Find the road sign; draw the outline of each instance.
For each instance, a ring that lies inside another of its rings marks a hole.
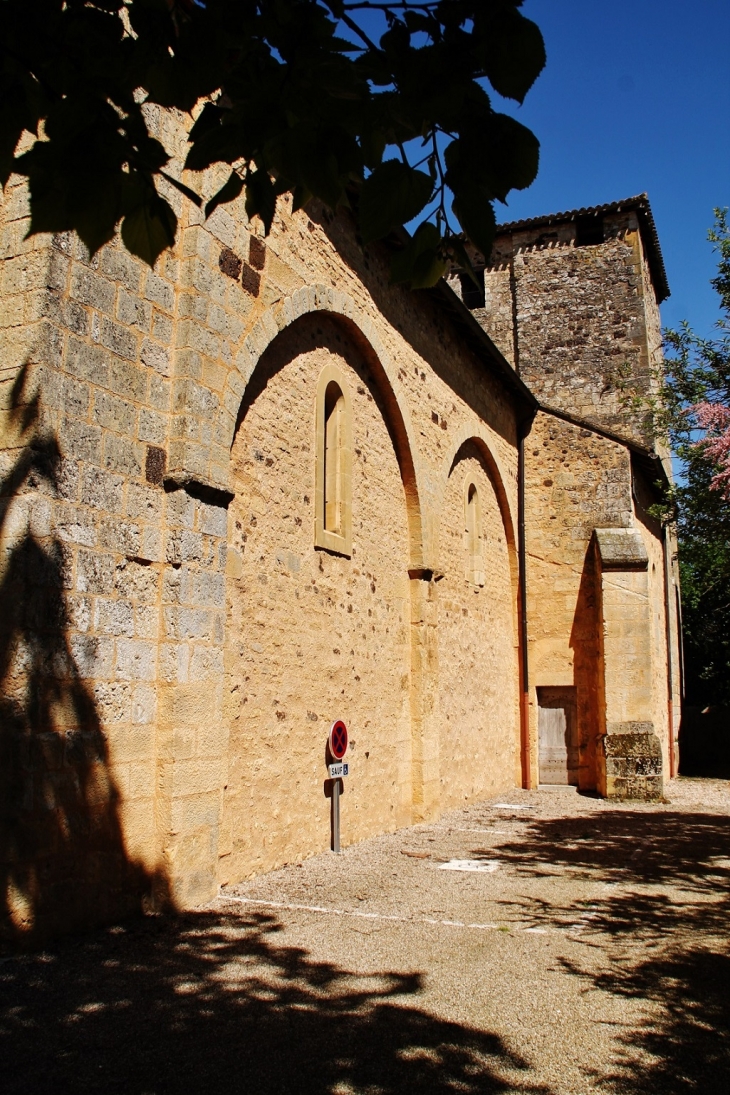
[[[334,761],[342,761],[347,753],[348,745],[348,734],[346,724],[341,720],[336,720],[332,725],[330,730],[328,742],[331,755]]]
[[[328,764],[329,779],[337,779],[349,776],[349,763],[337,762],[339,763]]]

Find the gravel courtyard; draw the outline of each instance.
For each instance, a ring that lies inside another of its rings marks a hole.
[[[678,779],[669,784],[663,805],[611,804],[567,790],[519,791],[449,814],[438,822],[367,841],[337,856],[326,854],[229,889],[209,908],[176,917],[149,917],[68,941],[42,954],[0,959],[0,1074],[6,1095],[116,1091],[138,1095],[226,1092],[235,1095],[369,1095],[526,1092],[563,1095],[593,1092],[730,1093],[730,781]],[[347,795],[343,798],[343,840],[347,833]]]

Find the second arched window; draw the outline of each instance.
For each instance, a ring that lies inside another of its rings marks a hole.
[[[465,484],[464,498],[465,510],[465,537],[467,556],[466,574],[467,580],[476,585],[483,586],[485,581],[484,574],[481,509],[478,489],[476,483],[469,478]]]

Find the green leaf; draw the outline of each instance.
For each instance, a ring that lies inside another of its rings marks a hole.
[[[475,22],[475,36],[483,37],[482,42],[476,45],[475,52],[483,61],[490,82],[498,93],[521,103],[546,64],[546,56],[543,38],[537,25],[510,7],[483,21],[477,18]]]
[[[344,195],[343,181],[340,176],[339,166],[335,155],[321,148],[314,147],[301,151],[299,162],[303,183],[314,195],[322,200],[331,209],[336,209],[341,202]]]
[[[476,274],[470,257],[463,241],[458,237],[452,237],[447,240],[448,247],[460,269],[467,275],[477,288],[481,288],[480,282]]]
[[[494,153],[500,164],[503,175],[509,182],[509,189],[524,189],[531,185],[538,173],[540,145],[533,132],[506,114],[494,114]]]
[[[430,199],[434,185],[430,176],[397,160],[390,160],[380,165],[363,183],[360,193],[359,216],[362,236],[365,243],[384,237],[392,229],[408,222],[418,215]]]
[[[122,222],[121,231],[122,240],[129,251],[139,257],[152,268],[163,251],[174,244],[177,225],[177,219],[174,212],[167,202],[156,194],[151,194],[149,199],[127,213]]]
[[[469,239],[488,261],[494,240],[496,221],[488,190],[476,182],[465,180],[456,192],[452,207],[462,228]]]
[[[510,189],[523,189],[530,185],[536,176],[539,162],[539,142],[531,131],[507,115],[494,113],[483,121],[479,128],[467,130],[462,137],[455,139],[447,146],[444,156],[447,167],[446,181],[455,193],[476,183],[486,188],[488,198],[505,201]]]
[[[393,256],[391,262],[390,279],[391,283],[410,283],[412,288],[426,288],[434,286],[442,276],[448,265],[440,252],[441,237],[438,229],[431,223],[423,222],[402,252]]]
[[[251,220],[255,216],[259,216],[265,226],[265,235],[269,235],[276,209],[277,190],[268,172],[259,168],[249,175],[246,181],[246,213]]]
[[[415,262],[410,280],[411,289],[431,288],[443,277],[448,265],[439,252],[434,249],[430,249],[421,254]]]
[[[375,128],[368,128],[360,135],[360,146],[362,153],[363,160],[366,166],[373,168],[380,164],[386,146],[387,140],[385,132],[381,129]]]
[[[225,183],[210,200],[206,203],[205,210],[205,217],[208,218],[220,204],[226,203],[236,199],[241,194],[244,184],[244,180],[236,171],[232,171]]]
[[[225,113],[225,111],[215,104],[210,102],[205,104],[200,114],[193,125],[188,136],[188,142],[193,143],[211,130],[217,128],[220,124]]]
[[[300,185],[294,187],[293,194],[292,212],[295,213],[302,208],[312,199],[313,195],[306,187]]]

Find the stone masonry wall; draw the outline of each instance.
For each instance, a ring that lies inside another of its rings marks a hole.
[[[661,371],[661,333],[659,311],[635,212],[605,214],[602,219],[603,242],[579,246],[576,221],[526,227],[499,235],[485,273],[485,307],[473,310],[475,316],[544,406],[611,432],[652,450],[656,444],[647,410]],[[628,448],[590,430],[540,412],[525,443],[527,590],[532,778],[538,780],[537,687],[572,686],[576,689],[579,742],[580,786],[596,787],[596,742],[605,721],[601,691],[601,603],[591,544],[593,528],[641,526],[649,554],[648,597],[652,673],[644,681],[651,697],[636,697],[637,710],[645,698],[665,753],[665,771],[672,771],[668,709],[671,690],[678,698],[678,625],[676,607],[665,608],[665,558],[661,530],[636,509],[632,497],[632,462]],[[673,668],[672,682],[668,682],[667,657]]]
[[[623,231],[599,246],[569,246],[533,241],[534,233],[520,232],[513,235],[515,297],[518,328],[518,364],[520,375],[544,404],[569,412],[645,443],[641,414],[634,416],[624,402],[624,387],[629,381],[634,392],[643,393],[650,385],[646,318],[643,306],[642,254],[637,226],[629,222]]]
[[[444,807],[456,808],[467,801],[497,793],[507,782],[520,783],[517,602],[512,593],[511,553],[500,514],[499,501],[484,460],[476,446],[467,443],[453,469],[445,499],[442,545],[443,578],[438,582],[440,663],[439,684],[441,799]],[[465,516],[465,485],[468,481],[477,488],[481,521],[479,551],[482,574],[469,574],[468,545]]]
[[[264,356],[233,447],[234,498],[229,511],[229,576],[226,683],[229,707],[230,745],[223,818],[221,882],[242,878],[330,847],[330,803],[326,795],[324,745],[334,718],[345,718],[351,738],[352,775],[345,780],[342,801],[342,837],[345,844],[411,823],[410,624],[408,529],[405,493],[379,395],[365,357],[335,319],[322,315],[304,317],[278,338]],[[351,398],[354,457],[352,473],[352,557],[348,558],[315,549],[313,533],[315,464],[314,411],[318,379],[325,365],[336,364]]]
[[[601,723],[598,668],[600,621],[591,543],[594,527],[625,527],[632,521],[630,456],[622,446],[594,433],[540,412],[525,442],[525,482],[528,636],[531,708],[531,752],[534,782],[539,782],[536,689],[543,686],[574,686],[576,690],[579,742],[579,786],[584,789],[595,788],[595,747]]]
[[[543,404],[578,416],[650,447],[655,443],[641,399],[650,399],[655,390],[662,359],[659,310],[635,214],[630,211],[603,216],[604,243],[578,246],[575,222],[529,227],[498,235],[488,265],[484,268],[485,308],[475,308],[472,313]],[[460,280],[452,277],[451,286],[460,294]]]
[[[2,708],[3,802],[8,803],[0,838],[3,930],[29,937],[101,918],[144,901],[194,904],[215,894],[221,855],[232,864],[236,837],[220,823],[242,755],[228,741],[243,715],[223,662],[237,640],[226,618],[226,593],[239,579],[226,554],[248,496],[246,433],[241,433],[231,475],[231,455],[242,405],[262,354],[302,316],[330,315],[370,368],[369,391],[381,417],[362,446],[363,460],[391,445],[369,531],[376,554],[360,572],[361,597],[383,598],[376,627],[357,658],[379,664],[384,626],[398,667],[382,732],[406,738],[392,814],[366,819],[375,797],[354,775],[345,798],[365,819],[352,826],[353,836],[439,813],[441,780],[449,775],[439,754],[439,600],[445,496],[454,455],[471,437],[479,440],[500,493],[499,526],[490,531],[494,545],[516,522],[517,429],[515,404],[484,361],[474,357],[432,297],[388,286],[388,253],[360,247],[346,214],[333,220],[315,209],[292,216],[284,202],[269,239],[247,221],[242,202],[218,210],[206,223],[189,202],[174,193],[181,228],[178,246],[149,271],[114,241],[91,259],[74,236],[24,238],[29,219],[23,181],[15,179],[4,193],[1,215],[0,398],[2,402]],[[314,553],[310,542],[308,559],[325,569],[321,596],[344,605],[350,581],[335,558]],[[277,618],[244,598],[239,607],[249,629],[258,613],[271,620],[272,670],[287,675],[292,668],[277,641]],[[157,124],[182,158],[185,130],[177,117],[158,112]],[[263,853],[254,842],[243,871],[293,855],[288,845]],[[275,586],[285,569],[271,539],[259,568]],[[512,785],[518,762],[507,756],[490,768],[493,787]],[[357,669],[359,693],[345,691],[345,702],[358,711],[376,679]],[[283,791],[264,769],[254,767],[259,802]],[[450,623],[448,643],[469,645],[470,620]],[[330,702],[310,708],[319,718],[304,725],[322,737]],[[189,181],[210,195],[221,181],[213,172]],[[516,600],[513,569],[495,611]],[[297,475],[311,469],[311,452],[300,451]],[[274,490],[291,491],[291,474],[281,471]],[[271,408],[261,420],[282,429]],[[517,694],[512,676],[504,692]]]
[[[668,774],[673,771],[674,760],[672,752],[675,734],[673,705],[674,697],[670,691],[669,672],[669,658],[673,656],[667,642],[676,634],[676,621],[673,617],[674,590],[667,599],[667,570],[665,558],[665,539],[660,523],[648,513],[649,507],[657,500],[656,493],[646,481],[646,477],[635,472],[634,478],[633,501],[636,525],[640,530],[649,560],[647,578],[650,612],[651,658],[652,670],[652,719],[655,731],[660,740],[664,762],[664,771]],[[670,624],[667,628],[667,601],[669,601]],[[671,564],[669,574],[671,583]]]

